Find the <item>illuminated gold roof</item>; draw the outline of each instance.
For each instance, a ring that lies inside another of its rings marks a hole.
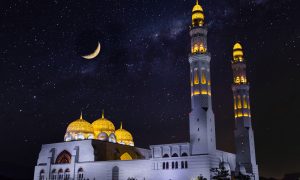
[[[240,43],[235,43],[234,48],[233,46],[233,50],[242,49],[242,47]]]
[[[243,57],[244,53],[243,55],[242,45],[239,43],[235,43],[235,45],[233,47],[233,58],[235,62],[238,61],[242,62],[243,61]]]
[[[199,5],[198,0],[196,0],[196,5],[193,7],[192,12],[192,25],[195,26],[202,26],[204,23],[204,17],[205,19],[203,12],[203,8]]]
[[[133,138],[131,134],[131,133],[126,130],[122,128],[122,122],[120,128],[121,129],[116,130],[115,133],[117,140],[118,143],[123,143],[127,145],[131,145],[132,144],[133,146]]]
[[[198,0],[196,2],[196,4],[193,8],[192,12],[197,11],[202,11],[203,13],[203,8],[198,4]]]
[[[67,128],[67,133],[89,133],[94,134],[94,130],[92,125],[88,122],[82,118],[82,114],[81,114],[79,119],[76,120],[70,123]]]
[[[93,127],[95,132],[95,134],[97,137],[99,133],[104,132],[108,135],[109,135],[115,131],[115,127],[113,123],[109,120],[104,117],[104,111],[102,111],[102,117],[99,119],[94,121],[92,124]]]

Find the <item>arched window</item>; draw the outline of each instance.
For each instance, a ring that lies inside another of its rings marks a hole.
[[[203,43],[201,43],[199,49],[201,53],[205,53],[206,52],[206,48],[204,47]]]
[[[247,102],[246,95],[244,95],[243,98],[243,108],[248,108],[248,103]]]
[[[248,102],[248,109],[250,109],[250,105],[249,96],[247,96]]]
[[[178,169],[178,162],[175,162],[175,169]]]
[[[181,161],[181,169],[185,168],[184,167],[184,161]]]
[[[63,178],[64,174],[62,169],[59,169],[58,174],[58,180],[63,180]]]
[[[53,169],[51,172],[51,178],[52,180],[56,180],[56,169]]]
[[[199,75],[198,68],[195,68],[194,71],[194,85],[200,84],[199,83]]]
[[[164,158],[168,158],[170,156],[168,154],[164,154],[163,157]]]
[[[70,178],[70,170],[68,168],[65,170],[64,179],[65,180],[69,180]]]
[[[66,150],[62,151],[57,157],[56,160],[56,164],[62,164],[71,163],[71,154],[67,151]]]
[[[234,95],[234,108],[236,111],[237,108],[236,97]]]
[[[79,180],[83,180],[83,177],[84,173],[83,175],[84,172],[82,168],[79,168],[77,172],[77,179]]]
[[[199,52],[199,48],[197,44],[194,44],[193,51],[191,52],[195,53]]]
[[[119,180],[119,168],[116,166],[115,165],[112,169],[112,180]]]
[[[178,155],[179,154],[175,153],[171,156],[174,157],[178,157]]]
[[[242,96],[238,95],[238,109],[241,109],[242,108],[241,97]]]
[[[166,169],[169,169],[169,164],[170,163],[166,162]]]
[[[174,162],[172,162],[172,169],[176,168],[174,166]]]
[[[235,80],[236,81],[234,82],[239,84],[240,82],[240,77],[238,75]]]
[[[206,84],[207,80],[206,79],[206,74],[204,69],[202,70],[201,71],[201,84]]]
[[[183,156],[184,157],[189,155],[185,152],[184,153],[183,152],[181,156]]]
[[[45,180],[45,171],[43,170],[41,170],[39,176],[39,180]]]
[[[163,169],[167,168],[164,166],[166,165],[164,161],[163,164]]]
[[[185,168],[188,168],[188,163],[189,162],[185,161]]]
[[[130,155],[130,154],[126,152],[122,154],[120,158],[120,160],[132,160],[133,159]]]

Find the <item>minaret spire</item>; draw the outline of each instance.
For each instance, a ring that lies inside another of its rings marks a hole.
[[[242,46],[240,43],[236,43],[233,48],[233,58],[232,62],[233,78],[233,82],[232,87],[234,103],[235,125],[235,132],[234,130],[236,149],[236,173],[240,173],[240,169],[246,169],[246,172],[254,175],[256,180],[258,177],[258,168],[256,163],[256,159],[254,141],[254,136],[252,127],[250,105],[249,90],[250,86],[247,80],[246,71],[246,65]]]
[[[214,114],[213,113],[211,99],[210,62],[211,58],[208,52],[207,43],[207,29],[204,25],[204,17],[203,8],[199,4],[198,0],[196,0],[196,4],[192,10],[192,26],[190,30],[191,44],[191,53],[189,54],[190,72],[191,96],[191,112],[189,117],[190,135],[190,147],[192,155],[207,154],[214,153],[216,149],[215,130]]]
[[[104,109],[102,109],[102,119],[104,119]]]
[[[82,111],[81,110],[80,119],[83,119]]]

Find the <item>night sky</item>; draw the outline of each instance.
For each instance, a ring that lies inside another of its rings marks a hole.
[[[0,174],[11,175],[13,170],[26,169],[29,178],[33,177],[33,170],[42,144],[59,142],[63,141],[64,134],[68,123],[78,118],[82,110],[85,119],[91,122],[101,116],[101,110],[105,109],[105,116],[113,122],[117,129],[123,121],[123,127],[132,132],[136,146],[147,147],[151,144],[182,142],[188,141],[188,115],[190,111],[190,95],[188,55],[190,48],[189,27],[191,23],[191,12],[195,0],[126,0],[113,1],[105,0],[71,1],[55,0],[47,1],[1,0],[0,5],[0,127],[0,158],[1,166]],[[231,88],[232,78],[231,62],[233,43],[238,40],[242,43],[247,61],[247,72],[251,87],[250,92],[253,125],[255,136],[257,159],[261,176],[281,177],[284,173],[300,172],[299,116],[300,88],[300,55],[299,51],[300,27],[299,19],[300,15],[299,2],[293,0],[200,0],[206,17],[205,21],[209,31],[208,40],[208,50],[212,56],[211,66],[213,107],[216,118],[217,148],[231,152],[235,152],[233,134],[234,129],[233,100]],[[93,60],[86,60],[81,57],[94,51],[98,40],[101,44],[101,54]]]

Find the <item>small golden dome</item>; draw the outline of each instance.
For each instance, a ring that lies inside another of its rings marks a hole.
[[[198,0],[196,1],[196,5],[193,7],[192,12],[198,11],[202,11],[203,13],[203,8],[198,4]]]
[[[235,43],[234,48],[233,46],[233,50],[242,49],[242,47],[240,43]]]
[[[88,122],[82,118],[82,113],[80,117],[80,118],[70,123],[67,128],[67,133],[83,133],[94,134],[94,130],[92,125]]]
[[[117,143],[122,144],[134,146],[133,138],[131,134],[131,133],[126,130],[122,128],[122,122],[120,128],[121,129],[116,130],[115,133],[117,141]]]
[[[92,123],[92,127],[93,126],[96,137],[102,132],[104,132],[109,136],[110,134],[115,132],[115,127],[113,123],[109,120],[104,117],[104,111],[102,111],[102,117],[100,119],[96,120]]]
[[[192,25],[195,26],[201,26],[204,24],[204,20],[205,16],[204,18],[203,8],[199,5],[198,0],[196,0],[196,5],[193,7],[192,12]]]
[[[242,45],[239,43],[235,43],[235,45],[233,47],[233,57],[234,61],[238,61],[242,62],[243,61],[243,57],[244,53],[243,55]]]

